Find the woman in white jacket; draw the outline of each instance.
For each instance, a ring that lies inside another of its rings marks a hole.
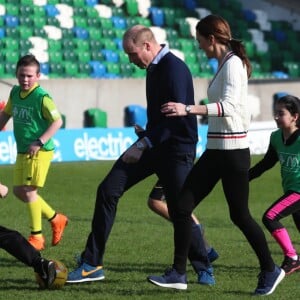
[[[179,103],[169,102],[162,106],[162,112],[168,117],[184,116],[188,114],[208,116],[208,129],[206,150],[196,163],[189,175],[184,186],[176,211],[176,215],[173,219],[175,251],[173,267],[161,276],[149,276],[148,280],[160,286],[174,288],[186,288],[186,256],[191,238],[191,212],[211,191],[220,179],[221,180],[225,196],[227,201],[232,222],[242,231],[258,258],[261,270],[257,287],[254,293],[260,295],[266,295],[271,294],[279,283],[284,277],[284,271],[275,265],[270,253],[264,233],[249,212],[248,201],[249,187],[248,172],[250,165],[250,151],[247,136],[250,120],[249,106],[247,102],[247,93],[248,79],[251,74],[251,65],[241,41],[232,38],[230,27],[227,21],[217,15],[209,15],[198,22],[196,28],[196,35],[199,46],[206,54],[207,58],[216,58],[218,62],[218,69],[207,90],[209,105],[186,105]]]

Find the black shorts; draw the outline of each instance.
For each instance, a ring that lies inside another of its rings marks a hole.
[[[158,180],[151,191],[149,195],[149,199],[150,198],[157,200],[161,200],[161,201],[165,200],[164,190],[162,185],[160,181]]]

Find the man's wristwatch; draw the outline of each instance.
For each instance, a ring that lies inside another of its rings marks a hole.
[[[143,142],[139,141],[137,141],[136,144],[137,149],[141,150],[141,151],[145,150],[146,147]]]
[[[191,110],[191,106],[190,105],[186,105],[185,108],[186,113],[189,114]]]
[[[44,145],[45,144],[41,141],[42,140],[38,138],[36,141],[38,145],[38,146],[42,148]]]

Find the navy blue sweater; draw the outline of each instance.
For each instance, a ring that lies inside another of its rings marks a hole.
[[[188,68],[184,62],[169,51],[157,64],[153,64],[148,67],[146,81],[147,113],[148,122],[144,133],[150,140],[154,148],[155,147],[162,144],[168,144],[172,143],[189,149],[189,146],[194,147],[198,140],[197,125],[196,115],[190,115],[183,117],[165,117],[161,112],[161,105],[170,101],[193,105],[194,103],[194,93],[192,76]]]

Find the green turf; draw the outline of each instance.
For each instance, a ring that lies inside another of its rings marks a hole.
[[[196,283],[196,277],[189,264],[188,269],[188,291],[177,291],[155,287],[146,281],[146,276],[150,274],[160,274],[172,261],[172,227],[166,221],[154,214],[147,208],[146,201],[149,192],[157,178],[151,177],[134,187],[121,198],[114,227],[107,244],[104,267],[106,279],[102,282],[67,285],[60,291],[41,291],[37,289],[32,269],[25,266],[2,250],[0,256],[0,299],[73,299],[217,299],[250,299],[257,282],[258,266],[256,258],[241,233],[230,223],[227,207],[219,184],[205,201],[198,206],[195,212],[205,225],[207,238],[219,253],[220,257],[214,264],[216,283],[214,287],[202,286]],[[50,227],[46,220],[43,221],[43,228],[48,245],[43,253],[45,257],[62,260],[71,270],[75,267],[74,255],[84,248],[90,228],[96,190],[98,184],[111,167],[111,162],[85,162],[81,163],[58,163],[52,164],[45,188],[41,190],[41,195],[56,209],[68,215],[70,221],[61,244],[51,248],[51,234]],[[254,216],[261,225],[261,217],[265,209],[282,193],[280,183],[278,166],[251,183],[250,205]],[[29,233],[28,214],[24,204],[10,194],[6,199],[1,201],[1,225],[16,229],[27,237]],[[270,299],[291,299],[300,297],[299,273],[293,274],[286,278],[273,295],[269,296]],[[264,229],[275,260],[279,265],[283,258],[281,251],[268,232]],[[11,187],[13,166],[0,166],[0,180]],[[290,217],[283,221],[299,249],[299,235],[292,223]],[[259,158],[254,156],[253,162]]]

